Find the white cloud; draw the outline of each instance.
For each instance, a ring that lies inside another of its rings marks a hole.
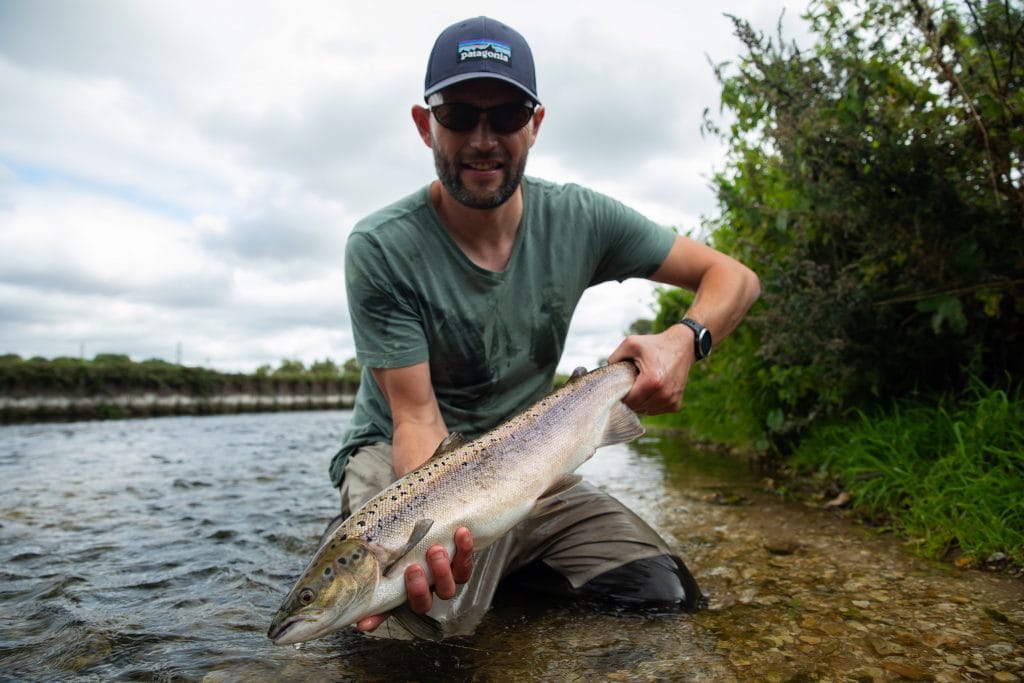
[[[285,358],[352,357],[341,269],[345,236],[359,217],[426,184],[433,176],[432,157],[414,132],[408,108],[420,100],[424,63],[437,31],[467,14],[465,4],[449,0],[394,8],[381,3],[187,1],[175,3],[103,2],[0,3],[0,206],[0,352],[53,356],[117,352],[182,360],[244,371]],[[537,60],[539,94],[549,110],[527,172],[548,179],[592,186],[681,231],[694,230],[715,204],[707,183],[722,154],[716,142],[699,136],[702,111],[718,109],[718,91],[709,62],[734,58],[740,47],[723,12],[746,17],[763,30],[774,32],[784,1],[695,4],[639,0],[628,5],[602,0],[579,6],[527,0],[516,4],[484,2],[471,10],[506,21],[527,35]],[[583,298],[574,320],[562,369],[609,355],[632,320],[651,315],[652,289],[647,282],[603,285]],[[790,35],[798,22],[793,9],[785,19]]]

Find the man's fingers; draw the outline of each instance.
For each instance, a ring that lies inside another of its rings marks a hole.
[[[456,584],[452,575],[452,571],[447,552],[442,546],[434,546],[427,550],[426,560],[434,579],[434,590],[440,599],[450,599],[454,597]]]
[[[356,628],[361,631],[365,632],[369,632],[373,631],[381,625],[388,617],[390,613],[383,613],[385,614],[373,615],[365,618],[356,623]]]
[[[418,614],[423,614],[429,611],[432,602],[430,587],[423,568],[416,564],[408,566],[405,572],[405,578],[408,602],[412,611]]]
[[[455,584],[463,584],[469,581],[473,567],[473,541],[471,532],[465,527],[461,527],[456,531],[455,538],[455,555],[451,563],[451,571]]]

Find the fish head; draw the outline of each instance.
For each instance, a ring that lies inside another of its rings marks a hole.
[[[364,541],[357,539],[336,540],[331,538],[321,547],[277,611],[268,630],[268,637],[279,645],[293,644],[315,639],[355,622],[365,616],[380,577],[379,561]]]

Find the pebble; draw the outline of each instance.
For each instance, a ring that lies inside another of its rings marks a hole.
[[[883,657],[898,654],[902,654],[906,652],[904,647],[896,643],[879,638],[873,637],[869,637],[867,641],[878,655]]]
[[[911,680],[926,680],[930,678],[928,671],[922,667],[912,663],[895,660],[885,660],[880,663],[884,668],[904,678]]]

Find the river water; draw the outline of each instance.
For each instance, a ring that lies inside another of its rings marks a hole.
[[[327,478],[327,466],[346,426],[349,412],[326,411],[3,426],[0,437],[0,680],[183,680],[187,681],[370,680],[726,680],[1024,680],[1024,591],[1018,579],[957,570],[913,559],[893,539],[883,538],[819,509],[790,504],[768,494],[742,463],[692,448],[669,436],[647,435],[633,444],[603,449],[581,469],[587,478],[630,505],[668,538],[708,592],[711,608],[697,614],[631,612],[590,606],[541,603],[520,595],[502,594],[476,636],[437,643],[398,643],[345,632],[295,648],[274,646],[265,635],[271,616],[312,553],[325,523],[335,512],[339,501]]]

